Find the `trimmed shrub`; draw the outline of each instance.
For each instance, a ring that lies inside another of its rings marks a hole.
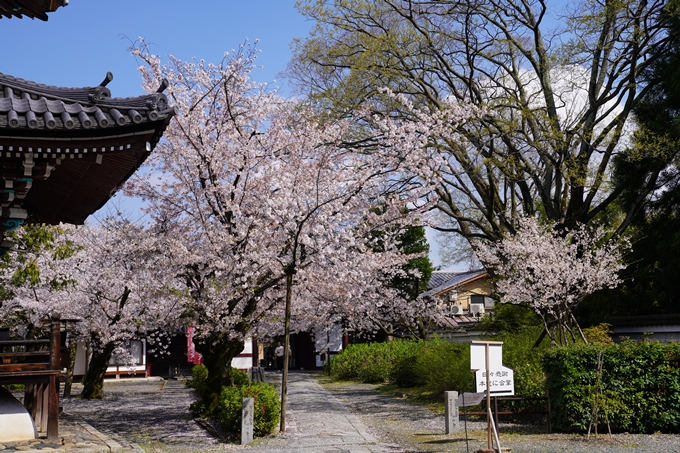
[[[389,343],[351,344],[340,354],[333,358],[331,365],[332,373],[336,379],[352,380],[370,383],[392,382],[400,387],[422,387],[423,391],[439,398],[443,396],[444,391],[453,390],[469,392],[474,391],[474,378],[470,371],[470,347],[468,343],[457,343],[436,338],[426,341],[395,340]],[[544,395],[545,383],[545,375],[541,366],[541,358],[545,349],[545,344],[537,350],[533,346],[541,331],[539,326],[538,328],[524,328],[521,332],[512,335],[508,334],[494,338],[504,341],[503,352],[505,365],[514,369],[515,387],[516,395],[528,397],[539,397]],[[518,411],[533,409],[537,402],[512,402],[509,407]]]
[[[281,407],[277,392],[273,386],[263,383],[252,383],[236,387],[224,387],[221,392],[218,413],[218,420],[228,432],[240,433],[241,427],[242,398],[254,398],[254,436],[263,436],[272,432],[279,423]]]
[[[608,420],[612,429],[640,433],[667,432],[680,433],[680,343],[665,344],[653,341],[627,342],[620,345],[579,345],[568,348],[555,348],[546,352],[543,361],[551,403],[551,420],[553,428],[564,431],[586,431],[591,421],[591,415],[594,407],[598,408],[600,425]]]
[[[241,370],[236,368],[232,368],[232,372],[233,386],[238,387],[249,384],[250,382],[247,372]]]
[[[195,416],[213,418],[215,417],[215,409],[210,410],[208,406],[209,401],[207,401],[209,390],[207,383],[208,371],[206,365],[200,364],[192,367],[192,380],[187,382],[187,386],[195,389],[198,395],[199,399],[190,405],[190,409]],[[250,383],[249,378],[247,373],[236,368],[232,368],[232,378],[234,383],[234,387],[241,387]]]
[[[421,348],[419,347],[421,343],[412,342],[412,353],[399,357],[393,365],[392,369],[390,374],[395,384],[400,387],[409,388],[423,385],[424,381],[423,377],[418,371],[418,367],[417,365],[419,352]]]
[[[524,397],[543,397],[545,393],[545,374],[542,367],[542,356],[549,347],[549,342],[546,338],[538,347],[533,347],[543,330],[543,326],[538,327],[526,327],[515,333],[508,333],[493,338],[503,342],[503,364],[514,370],[515,391],[516,395]],[[510,405],[514,410],[530,410],[522,406],[526,403],[517,402]]]
[[[404,367],[414,358],[417,347],[417,342],[402,340],[396,340],[388,343],[351,344],[340,354],[333,358],[331,366],[332,372],[337,379],[354,380],[369,383],[383,383],[394,378],[396,363]]]
[[[200,364],[196,365],[192,368],[192,380],[189,382],[187,382],[187,386],[194,388],[197,391],[199,398],[203,399],[206,394],[208,389],[207,384],[208,371],[206,365]]]
[[[354,344],[350,345],[332,361],[332,372],[337,379],[353,380],[370,383],[382,383],[390,381],[401,387],[424,386],[426,391],[438,395],[447,390],[471,391],[473,379],[469,367],[469,345],[452,343],[439,339],[425,341],[396,340],[388,343]]]
[[[421,344],[414,368],[418,376],[417,380],[424,386],[426,391],[442,398],[445,391],[453,390],[469,392],[473,390],[473,377],[470,371],[470,344],[454,343],[439,339],[435,339]]]

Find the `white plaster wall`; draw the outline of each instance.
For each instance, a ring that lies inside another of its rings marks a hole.
[[[315,350],[320,353],[316,355],[316,367],[322,367],[328,359],[328,352],[340,352],[342,348],[343,333],[342,328],[338,325],[332,325],[330,331],[320,328],[314,333],[315,343]],[[326,353],[325,360],[321,360],[321,353]]]
[[[78,342],[77,345],[76,355],[76,359],[74,367],[74,375],[81,376],[85,374],[86,368],[86,348],[84,342]]]
[[[244,344],[244,348],[240,354],[250,354],[251,356],[245,357],[234,357],[231,362],[233,368],[244,370],[250,369],[252,366],[252,354],[253,349],[252,344],[252,338],[247,338]]]

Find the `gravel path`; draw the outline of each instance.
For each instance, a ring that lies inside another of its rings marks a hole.
[[[414,453],[427,452],[467,452],[465,432],[445,435],[444,414],[435,414],[426,407],[406,399],[395,398],[376,392],[376,385],[349,383],[332,383],[323,385],[360,420],[376,438],[381,441],[400,445],[405,451]],[[680,452],[680,435],[640,435],[616,434],[610,439],[608,435],[588,439],[583,435],[547,434],[538,432],[542,427],[527,428],[500,422],[500,443],[503,448],[511,448],[513,453],[637,453]],[[480,448],[487,448],[486,422],[467,422],[469,451],[473,452]]]
[[[206,452],[232,450],[239,447],[222,443],[215,439],[193,419],[187,407],[195,400],[194,390],[187,388],[183,382],[170,380],[157,382],[107,382],[105,386],[104,398],[100,400],[84,400],[76,398],[66,398],[61,401],[65,413],[82,418],[95,428],[122,444],[134,443],[147,452],[166,452],[170,453],[191,452]]]
[[[177,453],[182,452],[209,452],[239,449],[244,447],[221,443],[209,434],[191,418],[187,408],[194,398],[194,392],[177,381],[158,382],[106,383],[104,400],[88,401],[71,398],[62,400],[66,413],[81,417],[97,429],[118,441],[128,450]],[[433,452],[468,452],[472,452],[486,446],[485,422],[469,422],[467,445],[465,432],[444,435],[444,417],[410,400],[391,397],[377,392],[375,385],[347,383],[323,383],[334,399],[349,410],[381,444],[392,446],[390,450],[408,453]],[[502,423],[500,440],[503,447],[511,447],[513,453],[635,453],[680,452],[680,435],[639,435],[617,434],[611,440],[607,435],[596,439],[579,435],[545,434]],[[266,444],[272,447],[278,442],[290,443],[283,438],[272,436]],[[301,379],[315,379],[310,374]]]

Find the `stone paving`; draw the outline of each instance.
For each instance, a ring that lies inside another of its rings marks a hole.
[[[93,428],[87,423],[72,416],[64,414],[60,419],[60,431],[58,440],[47,440],[44,435],[41,438],[29,441],[19,442],[8,442],[0,445],[0,453],[27,452],[43,452],[98,453],[123,452],[123,447],[109,437],[104,435]]]
[[[103,400],[61,399],[64,412],[60,420],[60,438],[58,442],[49,442],[44,438],[28,442],[14,443],[0,446],[0,453],[24,451],[56,451],[85,453],[170,452],[218,451],[246,449],[253,452],[309,452],[378,453],[402,451],[397,446],[379,442],[366,430],[365,426],[325,389],[318,385],[311,375],[290,373],[287,433],[278,433],[263,439],[256,439],[253,445],[245,447],[221,442],[212,436],[189,415],[188,407],[195,397],[193,391],[180,381],[159,381],[133,380],[107,381]],[[279,381],[280,375],[268,375],[269,380]]]
[[[54,452],[74,453],[213,452],[231,450],[246,450],[251,452],[292,453],[390,453],[459,452],[474,451],[485,443],[485,434],[479,422],[468,423],[470,438],[469,448],[463,433],[443,434],[443,416],[429,411],[423,406],[375,392],[374,386],[363,384],[334,384],[322,387],[311,374],[290,373],[287,433],[277,433],[261,439],[246,447],[222,442],[191,417],[188,407],[196,395],[180,381],[150,381],[137,379],[133,381],[108,381],[105,386],[105,397],[101,400],[88,401],[75,398],[62,399],[65,414],[61,417],[59,442],[50,442],[43,438],[28,442],[0,444],[0,453],[29,452],[39,453]],[[513,453],[635,453],[680,452],[680,435],[629,435],[625,433],[597,440],[578,435],[536,433],[512,430],[511,426],[502,426],[503,447],[512,447]],[[268,374],[268,381],[280,382],[280,374]]]
[[[85,400],[74,398],[63,400],[64,412],[82,418],[97,430],[120,444],[125,452],[137,451],[166,452],[217,451],[230,448],[213,437],[193,419],[188,409],[195,398],[194,391],[186,387],[184,382],[175,380],[149,381],[136,379],[124,380],[118,381],[106,381],[103,400]]]
[[[323,388],[308,374],[290,373],[287,415],[287,433],[262,439],[256,439],[250,451],[256,452],[263,451],[275,453],[294,452],[317,452],[370,453],[402,451],[398,446],[379,442],[356,417],[327,390]]]

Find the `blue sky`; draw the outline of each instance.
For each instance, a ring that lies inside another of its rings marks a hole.
[[[257,82],[271,82],[284,70],[291,55],[289,44],[295,37],[304,37],[312,25],[294,9],[295,0],[205,0],[183,1],[117,0],[110,2],[99,0],[70,0],[70,4],[50,14],[47,22],[25,18],[2,19],[0,23],[0,40],[3,44],[0,72],[45,84],[71,87],[96,86],[102,81],[107,71],[114,73],[114,79],[109,86],[114,97],[138,96],[143,93],[135,59],[127,51],[131,41],[144,36],[152,52],[163,57],[172,54],[184,60],[196,57],[212,62],[221,61],[224,52],[237,47],[248,38],[251,42],[260,39],[258,46],[262,51],[257,63],[265,67],[254,72],[253,77]]]
[[[0,72],[39,83],[69,87],[98,86],[109,70],[115,77],[108,87],[114,97],[138,96],[144,93],[135,58],[127,51],[132,42],[143,36],[151,52],[164,59],[171,54],[183,60],[195,58],[217,63],[223,58],[224,52],[236,48],[247,40],[252,43],[259,38],[258,68],[252,74],[254,81],[266,83],[274,82],[285,94],[286,86],[278,76],[285,68],[291,57],[290,42],[296,37],[305,37],[312,24],[296,11],[295,0],[203,0],[185,1],[117,0],[110,2],[99,0],[70,0],[70,4],[50,14],[47,22],[25,18],[1,19],[0,24],[0,40],[3,44]],[[141,203],[117,196],[95,216],[104,216],[114,204],[136,219]]]
[[[149,45],[151,52],[164,58],[170,54],[186,61],[194,57],[216,63],[222,59],[224,52],[236,48],[247,39],[252,42],[259,38],[258,48],[262,51],[257,62],[264,67],[251,73],[255,81],[265,83],[274,82],[286,95],[287,87],[280,75],[291,58],[290,44],[293,39],[305,37],[313,24],[298,13],[294,6],[296,0],[203,0],[185,1],[117,0],[110,2],[99,0],[70,0],[70,4],[50,14],[47,22],[25,18],[1,19],[0,24],[0,40],[3,44],[0,72],[44,84],[71,87],[97,86],[103,80],[107,71],[113,72],[114,79],[108,86],[114,97],[136,96],[143,94],[136,62],[127,49],[136,38],[143,37]],[[121,208],[134,219],[141,203],[117,196],[94,217],[101,216]],[[431,258],[439,263],[434,249]],[[430,237],[433,249],[438,248]]]

